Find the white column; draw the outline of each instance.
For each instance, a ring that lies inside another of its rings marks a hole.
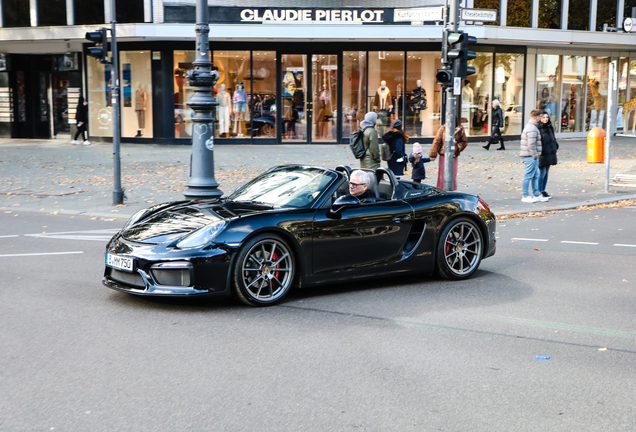
[[[163,6],[163,0],[152,0],[152,22],[156,24],[157,23],[163,23],[164,21]]]
[[[105,23],[109,23],[114,20],[115,20],[115,17],[112,17],[112,2],[116,1],[114,0],[104,0],[104,21]]]
[[[530,118],[530,111],[536,108],[536,64],[537,58],[536,49],[529,49],[526,56],[526,78],[524,100],[524,121],[527,122]]]
[[[569,0],[562,0],[561,17],[561,29],[563,30],[567,30],[568,28],[568,20],[569,4]]]
[[[618,0],[617,4],[616,21],[616,27],[621,30],[623,22],[624,18],[624,0]]]
[[[144,0],[144,22],[152,22],[152,11],[153,7],[152,0]]]
[[[589,27],[589,31],[596,31],[597,10],[597,6],[598,6],[597,0],[590,0],[590,8]]]
[[[532,6],[531,27],[534,28],[538,28],[539,10],[539,6],[540,0],[532,0]]]
[[[74,0],[66,0],[66,15],[67,25],[74,25]]]
[[[502,26],[506,26],[507,20],[507,0],[500,0],[500,20],[499,25]]]
[[[38,27],[37,12],[37,0],[29,0],[30,21],[30,25],[34,27]]]

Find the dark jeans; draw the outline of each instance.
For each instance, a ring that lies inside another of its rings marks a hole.
[[[499,126],[493,126],[490,138],[486,147],[489,148],[491,144],[497,143],[499,141],[502,148],[504,147],[504,143],[502,135]]]
[[[73,140],[77,140],[77,139],[81,132],[81,134],[84,141],[86,140],[87,124],[85,123],[80,126],[77,127],[77,131],[74,136]]]

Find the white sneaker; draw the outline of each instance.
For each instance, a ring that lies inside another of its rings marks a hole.
[[[73,139],[72,144],[77,145],[81,144],[80,143],[79,141],[75,140],[74,141]]]
[[[534,203],[536,202],[536,198],[534,197],[528,196],[524,196],[521,200],[522,202],[529,203]]]
[[[91,142],[87,140],[86,139],[83,143],[84,147],[85,146],[91,145]]]
[[[549,201],[550,198],[545,197],[541,195],[534,197],[535,199],[535,201],[545,202]]]

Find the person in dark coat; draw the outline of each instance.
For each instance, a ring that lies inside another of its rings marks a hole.
[[[87,103],[84,99],[83,95],[80,94],[76,111],[76,116],[77,130],[74,136],[72,143],[78,146],[80,143],[77,139],[81,133],[83,141],[83,145],[88,145],[92,144],[88,140],[86,134],[87,134],[88,116],[88,108]]]
[[[537,125],[541,136],[542,150],[539,159],[539,190],[542,196],[549,199],[552,196],[546,192],[546,188],[550,166],[557,164],[557,151],[559,147],[558,143],[556,139],[554,129],[551,123],[549,114],[546,112],[542,114],[540,123]]]
[[[412,178],[415,183],[420,183],[426,178],[426,174],[425,170],[424,163],[430,162],[435,159],[427,158],[422,156],[422,149],[420,143],[413,143],[413,153],[411,153],[409,157],[409,161],[412,167]]]
[[[505,150],[504,142],[502,137],[501,128],[504,127],[504,119],[502,110],[500,106],[499,100],[495,99],[492,103],[493,110],[492,111],[492,128],[491,135],[489,141],[487,145],[483,146],[484,149],[489,150],[490,146],[498,141],[500,142],[500,147],[496,150]]]
[[[394,119],[391,124],[392,130],[388,131],[382,138],[390,147],[393,154],[391,158],[388,162],[388,166],[395,176],[400,176],[404,175],[404,169],[406,168],[405,145],[408,141],[408,136],[405,135],[402,129],[402,122],[398,119]]]

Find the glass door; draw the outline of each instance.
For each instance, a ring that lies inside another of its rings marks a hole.
[[[335,142],[337,139],[337,104],[338,96],[337,91],[338,69],[338,55],[319,54],[317,55],[312,55],[312,85],[311,100],[312,106],[311,111],[313,119],[312,137],[312,141],[317,142]]]
[[[282,142],[309,142],[311,121],[309,112],[310,105],[307,100],[308,89],[307,74],[307,55],[303,54],[281,54],[281,61],[282,87]]]
[[[338,74],[338,56],[334,54],[281,54],[282,89],[282,141],[303,143],[310,142],[337,142],[337,132]]]

